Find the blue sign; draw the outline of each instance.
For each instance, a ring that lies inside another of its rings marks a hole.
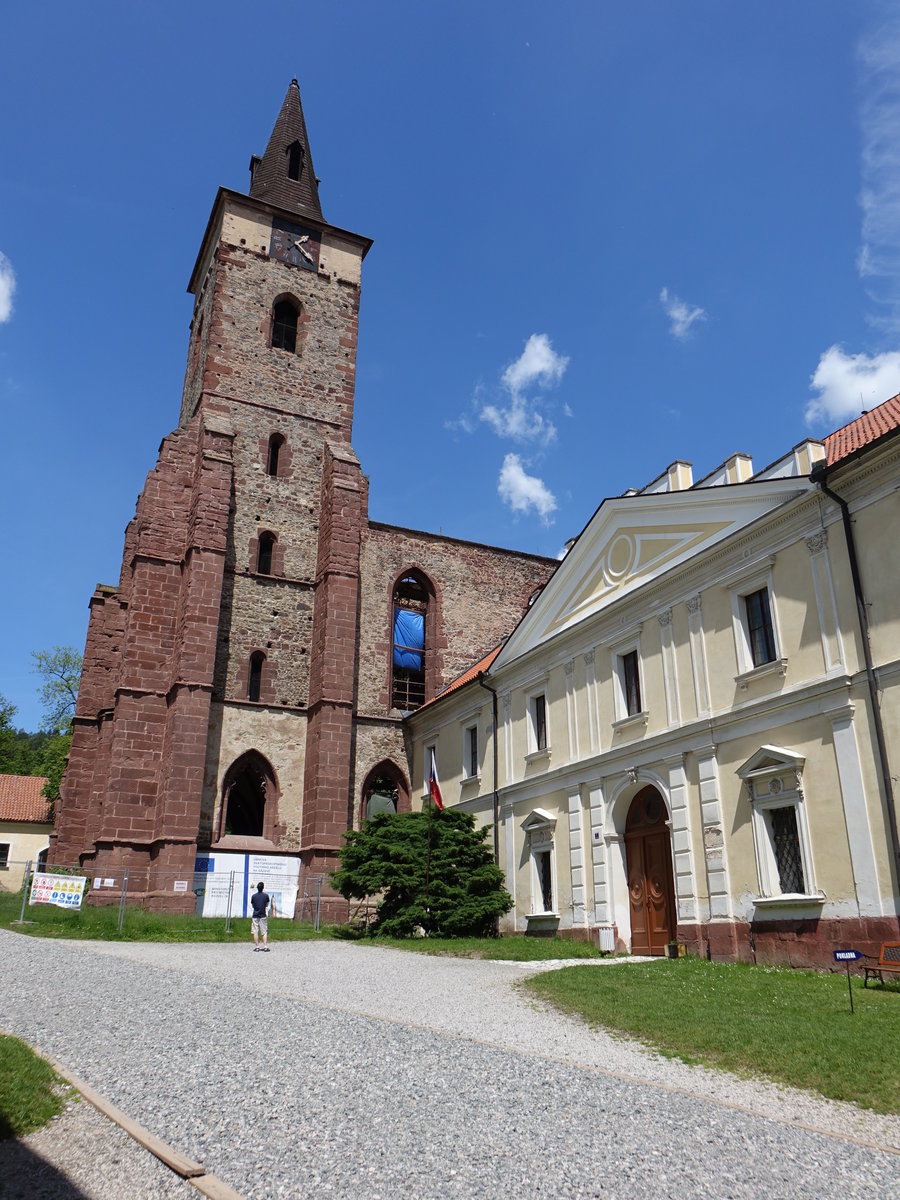
[[[833,955],[834,961],[839,962],[850,962],[858,960],[862,958],[863,954],[859,951],[855,949],[845,949],[843,950],[834,950]]]

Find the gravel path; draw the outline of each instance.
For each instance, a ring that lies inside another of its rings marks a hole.
[[[867,1115],[846,1106],[666,1060],[544,1008],[513,985],[540,966],[428,958],[398,951],[332,942],[277,943],[270,955],[253,954],[249,946],[57,943],[0,932],[0,1024],[66,1064],[123,1110],[248,1198],[321,1194],[365,1200],[440,1197],[763,1197],[895,1197],[900,1194],[900,1119]],[[628,969],[604,962],[595,969]]]

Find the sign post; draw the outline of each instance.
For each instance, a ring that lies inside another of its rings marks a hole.
[[[854,1013],[854,1008],[850,977],[850,963],[858,960],[863,957],[862,953],[855,949],[834,950],[833,957],[835,962],[844,963],[846,967],[851,1013]]]

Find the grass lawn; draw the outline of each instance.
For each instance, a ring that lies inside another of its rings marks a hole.
[[[830,1098],[853,1102],[879,1112],[900,1113],[900,986],[863,988],[861,976],[851,976],[855,1013],[850,1012],[846,975],[736,964],[718,964],[687,958],[603,967],[571,967],[530,979],[523,986],[563,1009],[606,1028],[633,1036],[668,1055],[746,1075],[763,1075],[779,1083],[814,1090]]]
[[[17,1038],[0,1034],[0,1140],[22,1136],[40,1127],[61,1111],[71,1090],[56,1074],[48,1064]]]
[[[230,934],[225,928],[225,918],[204,918],[194,915],[179,915],[148,912],[134,907],[126,907],[122,933],[117,932],[118,904],[100,907],[88,905],[77,911],[67,911],[52,905],[25,906],[25,925],[18,924],[22,901],[21,893],[0,893],[0,927],[36,936],[127,941],[182,942],[237,942],[251,939],[250,918],[232,918]],[[303,940],[331,936],[326,929],[316,934],[311,924],[300,924],[291,920],[274,919],[268,924],[272,941]]]
[[[118,905],[97,908],[86,904],[80,911],[67,911],[47,904],[25,908],[25,925],[18,924],[21,907],[21,894],[0,893],[0,927],[35,936],[59,938],[168,942],[240,942],[251,938],[249,918],[232,918],[230,933],[225,931],[225,918],[201,918],[197,916],[153,913],[127,906],[122,933],[117,933]],[[333,937],[430,954],[485,959],[532,961],[599,957],[599,951],[593,946],[560,938],[530,938],[518,935],[495,938],[463,938],[393,939],[353,934],[344,927],[324,927],[317,933],[310,924],[277,919],[270,921],[269,932],[272,943]]]

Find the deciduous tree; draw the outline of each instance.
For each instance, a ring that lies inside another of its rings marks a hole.
[[[49,650],[32,652],[34,671],[44,680],[39,693],[44,710],[43,728],[49,733],[69,733],[74,714],[82,665],[82,655],[72,646],[56,646]]]

